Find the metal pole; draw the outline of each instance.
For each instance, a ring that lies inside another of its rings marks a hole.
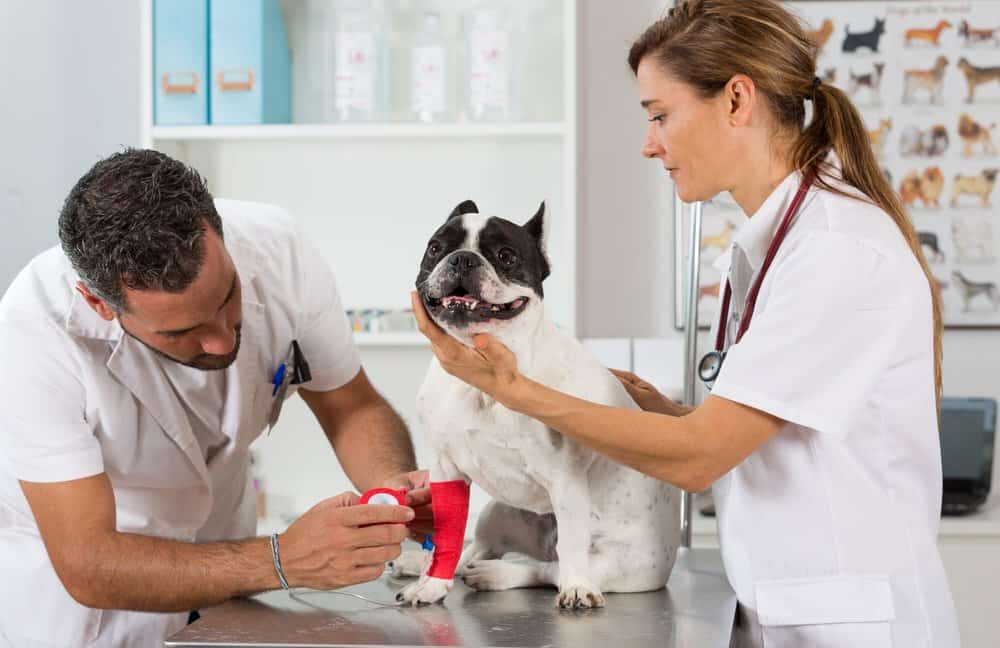
[[[690,235],[688,254],[688,262],[685,286],[686,291],[685,326],[685,387],[684,394],[685,404],[694,407],[696,398],[697,338],[698,332],[698,295],[700,260],[700,247],[702,223],[702,202],[696,202],[691,205]],[[681,503],[681,547],[691,547],[692,494],[684,490]],[[676,197],[675,217],[683,217],[683,203]]]

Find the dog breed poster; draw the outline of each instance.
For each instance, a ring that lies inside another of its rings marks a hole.
[[[993,0],[938,1],[802,0],[787,3],[806,23],[809,35],[819,49],[817,75],[846,92],[864,117],[872,150],[917,228],[920,245],[942,292],[946,327],[1000,326],[1000,192],[997,188],[1000,157],[1000,3]],[[701,248],[699,324],[706,329],[717,317],[718,284],[724,279],[714,265],[746,218],[728,196],[723,195],[704,205]],[[675,324],[683,326],[684,283],[690,208],[675,220],[676,281]]]

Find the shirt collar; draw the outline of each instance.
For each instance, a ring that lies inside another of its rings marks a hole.
[[[734,238],[733,246],[741,249],[755,272],[761,267],[775,233],[779,226],[803,179],[803,174],[795,170],[779,183],[758,209],[740,229]],[[840,175],[840,161],[831,150],[821,164],[823,177],[835,181]],[[816,191],[815,182],[808,193]]]

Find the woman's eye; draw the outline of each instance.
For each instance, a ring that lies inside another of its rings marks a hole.
[[[441,251],[441,246],[437,243],[431,243],[428,249],[428,255],[431,257],[435,257],[439,255]]]
[[[649,118],[648,121],[653,122],[657,122],[661,123],[664,121],[665,115],[661,114],[657,114]]]
[[[498,252],[497,257],[500,262],[506,266],[510,266],[514,265],[517,261],[517,254],[508,248],[503,248]]]

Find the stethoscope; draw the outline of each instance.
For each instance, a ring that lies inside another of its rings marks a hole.
[[[758,293],[768,270],[798,211],[805,196],[812,184],[816,174],[814,169],[805,176],[785,214],[772,240],[761,268],[755,279],[747,296],[744,311],[734,343],[739,343],[750,325]],[[727,277],[714,350],[705,354],[699,363],[698,372],[700,378],[710,390],[721,371],[726,356],[725,343],[732,292],[730,283]]]

